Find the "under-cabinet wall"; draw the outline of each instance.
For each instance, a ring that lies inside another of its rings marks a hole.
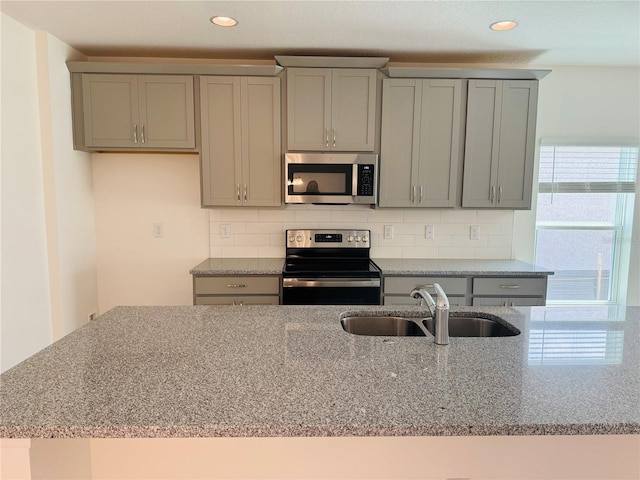
[[[372,245],[371,256],[376,258],[452,258],[483,259],[512,258],[511,251],[513,228],[513,211],[396,208],[392,209],[356,206],[287,205],[283,208],[210,208],[210,257],[262,257],[266,258],[285,257],[285,229],[290,228],[358,228],[371,230]],[[479,232],[478,240],[469,240],[470,225],[477,225]],[[426,225],[434,225],[434,239],[425,239]],[[384,228],[387,224],[393,227],[392,238],[384,238]],[[226,225],[230,233],[226,237]]]

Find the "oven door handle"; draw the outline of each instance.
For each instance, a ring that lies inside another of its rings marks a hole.
[[[309,280],[294,278],[283,278],[283,288],[298,287],[375,287],[379,287],[381,284],[380,279],[339,278],[327,278],[319,280]]]

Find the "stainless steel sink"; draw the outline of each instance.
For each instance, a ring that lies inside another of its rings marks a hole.
[[[347,332],[358,335],[377,336],[425,336],[424,327],[432,336],[434,332],[433,318],[386,316],[373,315],[371,316],[353,316],[342,318],[341,322],[343,329]],[[486,314],[473,314],[473,316],[458,316],[454,314],[449,316],[449,336],[454,337],[495,337],[514,336],[521,333],[517,328],[491,315]]]

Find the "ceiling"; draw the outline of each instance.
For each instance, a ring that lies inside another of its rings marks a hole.
[[[187,58],[273,60],[274,55],[387,56],[392,62],[566,65],[640,65],[640,0],[612,1],[486,1],[482,0],[442,1],[300,1],[56,1],[3,0],[0,4],[2,12],[34,30],[44,30],[88,56],[127,56]],[[240,22],[235,28],[214,27],[208,19],[215,15],[232,16]],[[489,29],[490,23],[507,19],[516,20],[519,24],[515,30],[497,33]]]

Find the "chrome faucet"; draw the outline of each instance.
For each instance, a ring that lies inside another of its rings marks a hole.
[[[421,305],[426,305],[434,321],[434,343],[441,345],[447,345],[449,342],[449,313],[450,307],[448,299],[443,289],[438,283],[434,283],[433,287],[436,293],[436,300],[431,296],[424,286],[416,287],[409,294],[414,298],[420,299]]]

